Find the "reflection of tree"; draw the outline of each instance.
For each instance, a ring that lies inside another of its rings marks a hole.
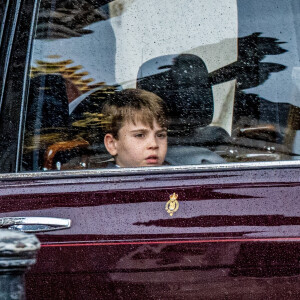
[[[102,129],[103,125],[106,121],[101,113],[102,107],[108,95],[115,92],[117,88],[116,86],[105,86],[105,87],[97,89],[91,94],[86,97],[83,101],[79,103],[69,117],[70,124],[72,125],[72,129],[75,134],[87,140],[90,144],[99,146],[103,144],[103,134]]]
[[[272,147],[282,153],[292,152],[295,135],[295,130],[300,128],[299,116],[300,108],[288,103],[284,103],[284,99],[278,103],[263,98],[256,94],[243,92],[243,90],[256,87],[263,84],[269,77],[271,73],[280,72],[286,69],[286,66],[276,63],[262,62],[269,55],[279,55],[288,51],[280,47],[282,43],[275,38],[267,37],[262,37],[260,33],[254,33],[245,37],[239,38],[238,44],[239,48],[237,61],[229,65],[210,73],[211,83],[215,84],[235,79],[237,83],[236,87],[233,118],[233,137],[245,136],[249,139],[243,139],[239,138],[234,141],[248,147],[260,148],[263,144],[257,140],[274,143]],[[253,128],[245,135],[241,134],[244,128]],[[287,156],[283,159],[288,159],[291,157]],[[263,147],[267,147],[265,143]]]
[[[258,121],[260,117],[260,112],[259,101],[265,101],[256,95],[247,95],[241,90],[255,87],[264,83],[273,72],[279,72],[287,68],[283,65],[275,63],[261,62],[268,55],[277,55],[287,52],[280,47],[281,42],[274,38],[266,37],[261,37],[259,33],[253,33],[252,35],[240,38],[238,43],[239,47],[238,58],[236,62],[221,68],[213,72],[208,73],[204,62],[199,57],[189,54],[179,54],[173,61],[173,65],[163,66],[159,68],[161,70],[166,69],[165,73],[158,70],[156,74],[139,79],[137,86],[156,93],[166,100],[170,104],[172,117],[182,124],[187,123],[190,128],[192,124],[199,126],[202,122],[202,126],[211,122],[213,109],[212,100],[211,86],[236,79],[237,83],[235,106],[235,121],[243,117],[244,113],[250,119]],[[152,64],[152,69],[156,62],[156,58],[145,63],[140,70],[147,68],[147,65]]]
[[[105,121],[103,118],[103,114],[95,112],[95,113],[88,112],[84,112],[83,114],[83,118],[77,121],[72,122],[72,126],[84,128],[89,127],[95,127],[97,128],[102,127],[105,122]]]
[[[268,37],[260,37],[261,33],[254,33],[251,35],[238,39],[238,57],[237,61],[213,72],[209,76],[211,80],[211,84],[216,84],[235,79],[237,80],[237,85],[238,89],[246,89],[255,87],[264,83],[272,72],[279,72],[287,68],[283,65],[275,63],[267,63],[261,61],[268,55],[277,55],[285,53],[287,51],[279,46],[285,42],[279,42],[277,39]]]
[[[36,67],[31,67],[31,77],[35,77],[43,75],[52,74],[59,74],[65,79],[69,102],[78,97],[79,95],[89,91],[96,88],[105,86],[105,82],[91,83],[95,81],[93,78],[88,78],[84,79],[84,77],[88,76],[90,72],[82,72],[83,66],[79,65],[73,66],[68,66],[74,63],[70,58],[69,60],[61,61],[58,60],[53,62],[47,61],[43,61],[39,60],[35,61]],[[59,59],[60,57],[59,55],[47,57],[51,59],[55,58]]]
[[[66,94],[67,101],[70,103],[81,95],[93,90],[95,91],[85,99],[94,99],[91,103],[89,101],[90,110],[80,112],[80,118],[76,119],[75,117],[82,106],[80,103],[76,109],[76,112],[71,115],[71,123],[74,122],[72,125],[76,127],[99,127],[102,123],[101,117],[102,115],[98,113],[100,111],[99,106],[101,106],[107,94],[114,92],[115,87],[111,86],[107,86],[104,82],[93,83],[94,79],[90,78],[84,79],[89,73],[85,71],[81,71],[84,67],[80,65],[72,66],[74,62],[72,60],[58,61],[53,62],[36,60],[36,67],[31,67],[31,90],[30,97],[38,98],[42,96],[38,93],[40,88],[45,89],[47,94],[55,95],[55,99],[61,98],[63,94]],[[58,79],[60,83],[59,85],[63,90],[57,95],[58,86]],[[52,55],[47,58],[58,59],[61,57]],[[84,101],[84,108],[87,109],[87,101]],[[53,116],[53,119],[57,118],[59,116]]]
[[[287,67],[277,63],[262,62],[267,55],[279,55],[288,51],[279,46],[285,42],[279,42],[276,38],[262,37],[260,33],[255,33],[245,37],[239,38],[238,45],[238,61],[210,73],[210,79],[212,84],[216,84],[235,79],[237,83],[234,107],[233,134],[238,132],[240,128],[256,126],[260,124],[273,124],[277,130],[277,134],[273,132],[273,138],[269,135],[269,139],[275,142],[282,142],[282,137],[279,131],[279,127],[286,127],[289,111],[292,105],[285,103],[275,103],[262,98],[255,94],[245,94],[242,90],[256,87],[263,84],[269,77],[271,73],[283,71]]]
[[[56,55],[48,56],[49,59],[57,59],[53,62],[49,61],[36,61],[36,67],[31,67],[31,77],[26,120],[26,127],[24,139],[23,160],[23,169],[36,170],[40,169],[43,164],[44,154],[45,149],[50,145],[58,142],[73,139],[80,136],[89,136],[83,128],[100,128],[102,123],[101,115],[96,113],[92,114],[87,113],[83,115],[82,120],[72,125],[73,118],[70,121],[69,112],[69,103],[75,99],[89,92],[100,89],[103,94],[111,92],[112,88],[103,82],[93,83],[95,79],[91,78],[84,79],[90,73],[82,71],[83,67],[79,65],[74,65],[72,60],[59,60],[60,56]],[[96,99],[102,103],[100,98]]]
[[[116,87],[107,85],[103,82],[97,82],[92,78],[85,78],[90,74],[83,70],[83,66],[79,65],[75,65],[71,59],[62,61],[59,55],[50,55],[47,61],[43,61],[39,60],[35,61],[36,66],[31,68],[31,84],[29,96],[29,112],[32,105],[37,107],[36,101],[46,104],[45,97],[54,97],[49,103],[51,106],[56,101],[69,103],[79,97],[83,97],[83,102],[78,104],[74,112],[69,117],[69,111],[67,107],[58,113],[54,108],[47,112],[47,118],[49,121],[40,125],[44,132],[36,132],[35,135],[40,135],[38,143],[27,139],[26,147],[29,149],[38,148],[38,144],[42,141],[44,136],[48,136],[50,142],[57,138],[57,134],[50,134],[51,138],[49,138],[49,130],[56,132],[57,131],[66,133],[72,131],[72,135],[79,135],[88,139],[98,135],[99,128],[104,121],[100,113],[103,102],[106,98],[107,94],[113,93]],[[35,112],[28,117],[27,127],[31,123],[37,118],[45,119],[45,115],[37,116]],[[48,125],[62,116],[63,115],[64,125],[56,126]],[[46,91],[41,95],[40,90]],[[51,59],[57,59],[53,62],[49,61]]]
[[[159,94],[170,104],[172,119],[180,123],[180,128],[184,128],[184,121],[189,128],[190,138],[181,138],[181,142],[192,143],[203,143],[209,144],[223,142],[227,140],[218,136],[214,130],[204,130],[199,128],[212,118],[212,99],[208,92],[211,86],[233,80],[237,82],[236,86],[234,106],[233,135],[234,137],[241,128],[259,126],[263,124],[272,124],[263,133],[259,130],[253,138],[278,143],[283,143],[283,131],[289,126],[295,128],[295,124],[291,126],[292,113],[298,112],[299,108],[293,109],[293,106],[287,103],[275,103],[262,98],[255,94],[247,94],[242,90],[256,87],[263,84],[269,77],[271,73],[283,71],[287,67],[278,63],[262,62],[267,55],[279,55],[288,51],[280,47],[284,43],[270,37],[262,37],[260,33],[255,33],[238,39],[238,57],[237,61],[208,74],[205,64],[199,57],[189,54],[179,55],[174,59],[172,64],[159,67],[156,74],[139,78],[137,86]],[[147,64],[151,64],[154,70],[160,56],[145,63],[140,69],[147,71]]]
[[[88,29],[83,28],[95,22],[108,19],[107,13],[99,6],[98,1],[90,0],[86,0],[80,1],[76,0],[72,1],[65,0],[56,2],[56,6],[53,10],[52,3],[54,1],[42,1],[38,21],[36,35],[36,39],[55,39],[75,37],[79,37],[83,35],[92,33],[92,31]]]
[[[102,1],[96,0],[71,0],[73,1],[65,0],[59,1],[43,0],[40,7],[36,35],[35,39],[59,39],[75,37],[79,37],[83,35],[92,33],[93,31],[89,29],[85,29],[85,27],[99,21],[103,21],[123,14],[127,9],[135,0],[106,0]]]

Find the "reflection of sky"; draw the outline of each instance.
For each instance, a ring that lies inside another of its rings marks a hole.
[[[295,28],[294,18],[298,16],[292,9],[292,0],[250,0],[238,0],[239,28],[239,37],[247,36],[255,32],[261,32],[263,37],[269,37],[276,38],[281,42],[287,42],[280,46],[289,51],[280,55],[270,55],[265,58],[264,62],[278,63],[287,66],[286,70],[276,73],[272,73],[267,81],[261,86],[247,90],[248,93],[256,93],[261,97],[274,102],[289,102],[300,107],[300,103],[293,93],[295,93],[295,87],[292,80],[293,67],[299,67],[298,49]]]

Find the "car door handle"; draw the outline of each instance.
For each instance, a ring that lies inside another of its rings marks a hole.
[[[40,232],[56,230],[66,229],[71,227],[71,220],[62,218],[44,217],[4,217],[0,219],[0,228],[4,228],[12,230],[16,230],[26,232]]]

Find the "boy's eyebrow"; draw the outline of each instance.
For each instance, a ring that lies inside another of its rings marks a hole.
[[[132,132],[138,132],[143,131],[147,131],[150,129],[144,128],[139,128],[141,129],[136,129],[129,131]]]
[[[129,131],[134,133],[135,132],[141,132],[141,131],[145,132],[150,130],[146,128],[139,128],[141,129],[136,129]],[[155,132],[160,132],[167,131],[167,129],[165,128],[163,128],[158,130]]]
[[[167,132],[167,129],[159,129],[161,130],[157,130],[156,133],[165,132]]]

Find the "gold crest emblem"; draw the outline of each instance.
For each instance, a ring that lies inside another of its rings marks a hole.
[[[170,215],[170,216],[174,216],[172,215],[178,210],[179,206],[179,202],[177,201],[178,195],[179,194],[173,193],[174,194],[170,195],[170,199],[166,204],[165,208],[166,210]]]

